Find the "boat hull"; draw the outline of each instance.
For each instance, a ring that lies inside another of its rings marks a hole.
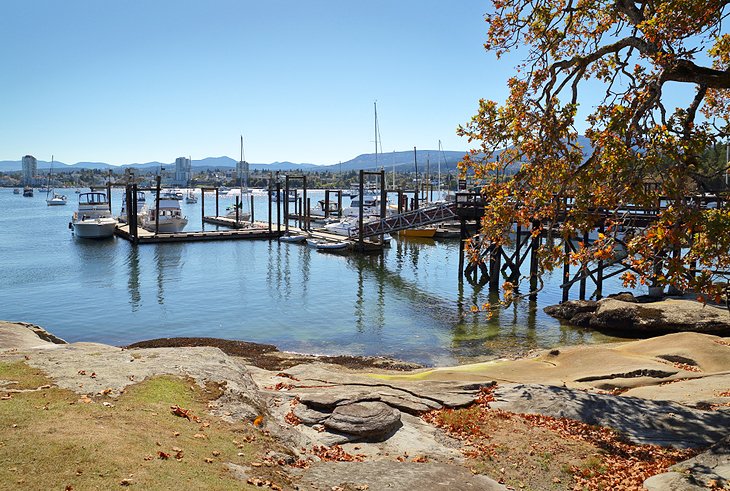
[[[427,228],[425,229],[407,229],[399,231],[398,234],[401,236],[408,237],[431,238],[433,238],[436,233],[436,229],[432,228]]]
[[[183,231],[188,222],[187,218],[179,218],[181,219],[165,220],[160,220],[159,226],[160,227],[156,229],[154,222],[149,222],[144,224],[143,227],[145,229],[152,232],[165,233],[177,233]]]
[[[73,231],[75,236],[79,238],[98,239],[108,238],[113,236],[117,223],[117,220],[106,218],[101,218],[97,219],[89,219],[72,222]]]

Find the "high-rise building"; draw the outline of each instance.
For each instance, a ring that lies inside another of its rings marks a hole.
[[[37,173],[37,160],[34,156],[30,155],[25,155],[22,159],[22,184],[24,185],[31,186],[35,184],[35,177]]]
[[[191,165],[191,159],[183,157],[178,157],[175,162],[175,175],[174,184],[178,186],[183,186],[187,187],[189,184],[192,176]]]

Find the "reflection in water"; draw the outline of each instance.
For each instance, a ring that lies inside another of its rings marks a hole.
[[[139,287],[140,286],[139,277],[139,248],[135,246],[130,246],[128,249],[128,253],[126,262],[128,267],[129,272],[127,284],[130,298],[129,302],[132,307],[132,311],[136,312],[139,308],[141,304],[141,295]]]
[[[164,305],[164,290],[166,282],[172,282],[176,277],[179,278],[182,252],[184,244],[178,243],[171,243],[169,244],[154,244],[154,257],[157,274],[157,301],[159,305]]]

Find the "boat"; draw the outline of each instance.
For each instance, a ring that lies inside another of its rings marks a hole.
[[[100,192],[89,192],[87,193],[80,193],[78,198],[78,210],[72,215],[72,220],[69,226],[73,231],[74,235],[79,238],[89,238],[98,239],[111,237],[118,222],[113,217],[111,213],[110,206],[106,193]]]
[[[48,206],[53,206],[66,205],[67,201],[67,197],[65,195],[56,193],[51,186],[51,180],[53,165],[54,160],[52,155],[51,167],[49,171],[48,178],[47,186],[46,201]],[[50,196],[51,190],[54,193]]]
[[[317,250],[328,251],[342,250],[347,248],[349,245],[349,243],[344,241],[336,242],[331,242],[323,240],[317,239],[313,239],[307,238],[306,241],[307,246],[317,249]]]
[[[192,189],[189,189],[186,196],[185,201],[186,203],[190,204],[194,204],[198,202],[198,198],[197,197]]]
[[[287,234],[287,235],[280,236],[278,240],[281,242],[292,243],[298,243],[305,242],[308,236],[304,235]]]
[[[13,194],[20,194],[20,192],[21,192],[19,188],[14,188],[13,190]]]
[[[159,198],[156,198],[153,206],[148,209],[146,213],[141,214],[141,226],[145,229],[157,233],[176,233],[182,231],[188,222],[187,217],[183,215],[180,207],[180,203],[175,193],[162,193],[161,191]],[[158,213],[157,206],[159,206],[159,215]]]
[[[296,201],[297,195],[297,194],[296,190],[292,189],[290,189],[288,193],[288,202],[292,202]],[[271,201],[276,202],[278,201],[277,191],[275,190],[270,190],[269,193]],[[285,194],[285,190],[281,189],[280,192],[282,196]]]
[[[359,229],[359,220],[353,217],[350,217],[332,222],[325,225],[324,228],[327,232],[349,237],[358,235]]]
[[[146,207],[146,196],[144,191],[137,191],[136,202],[136,208],[138,216],[143,215],[147,212]],[[122,223],[126,223],[127,219],[126,196],[125,194],[122,199],[122,204],[119,216],[118,217],[118,221]]]
[[[174,197],[174,199],[181,200],[185,197],[180,189],[171,189],[169,190],[161,190],[161,194],[162,193],[169,197]]]
[[[399,230],[398,234],[403,237],[433,238],[436,235],[437,229],[432,227],[422,227],[418,228]]]
[[[380,217],[381,211],[381,199],[379,195],[369,194],[365,194],[362,200],[363,212],[363,216],[368,217]],[[361,199],[357,196],[351,199],[351,201],[348,207],[345,207],[343,211],[344,216],[349,217],[359,217]],[[386,208],[386,214],[387,212],[387,206]]]
[[[67,198],[65,195],[59,194],[54,192],[52,196],[49,199],[47,196],[46,201],[48,206],[52,206],[65,205],[67,204]]]
[[[33,189],[33,188],[29,186],[25,186],[23,190],[23,196],[26,197],[33,197],[34,194]]]

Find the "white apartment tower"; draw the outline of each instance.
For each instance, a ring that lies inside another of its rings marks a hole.
[[[30,186],[34,185],[34,180],[37,173],[37,160],[34,156],[30,155],[25,155],[22,159],[22,184]]]
[[[189,184],[192,176],[191,173],[191,162],[190,158],[180,157],[175,160],[175,175],[174,184],[178,186],[182,186],[187,187]]]

